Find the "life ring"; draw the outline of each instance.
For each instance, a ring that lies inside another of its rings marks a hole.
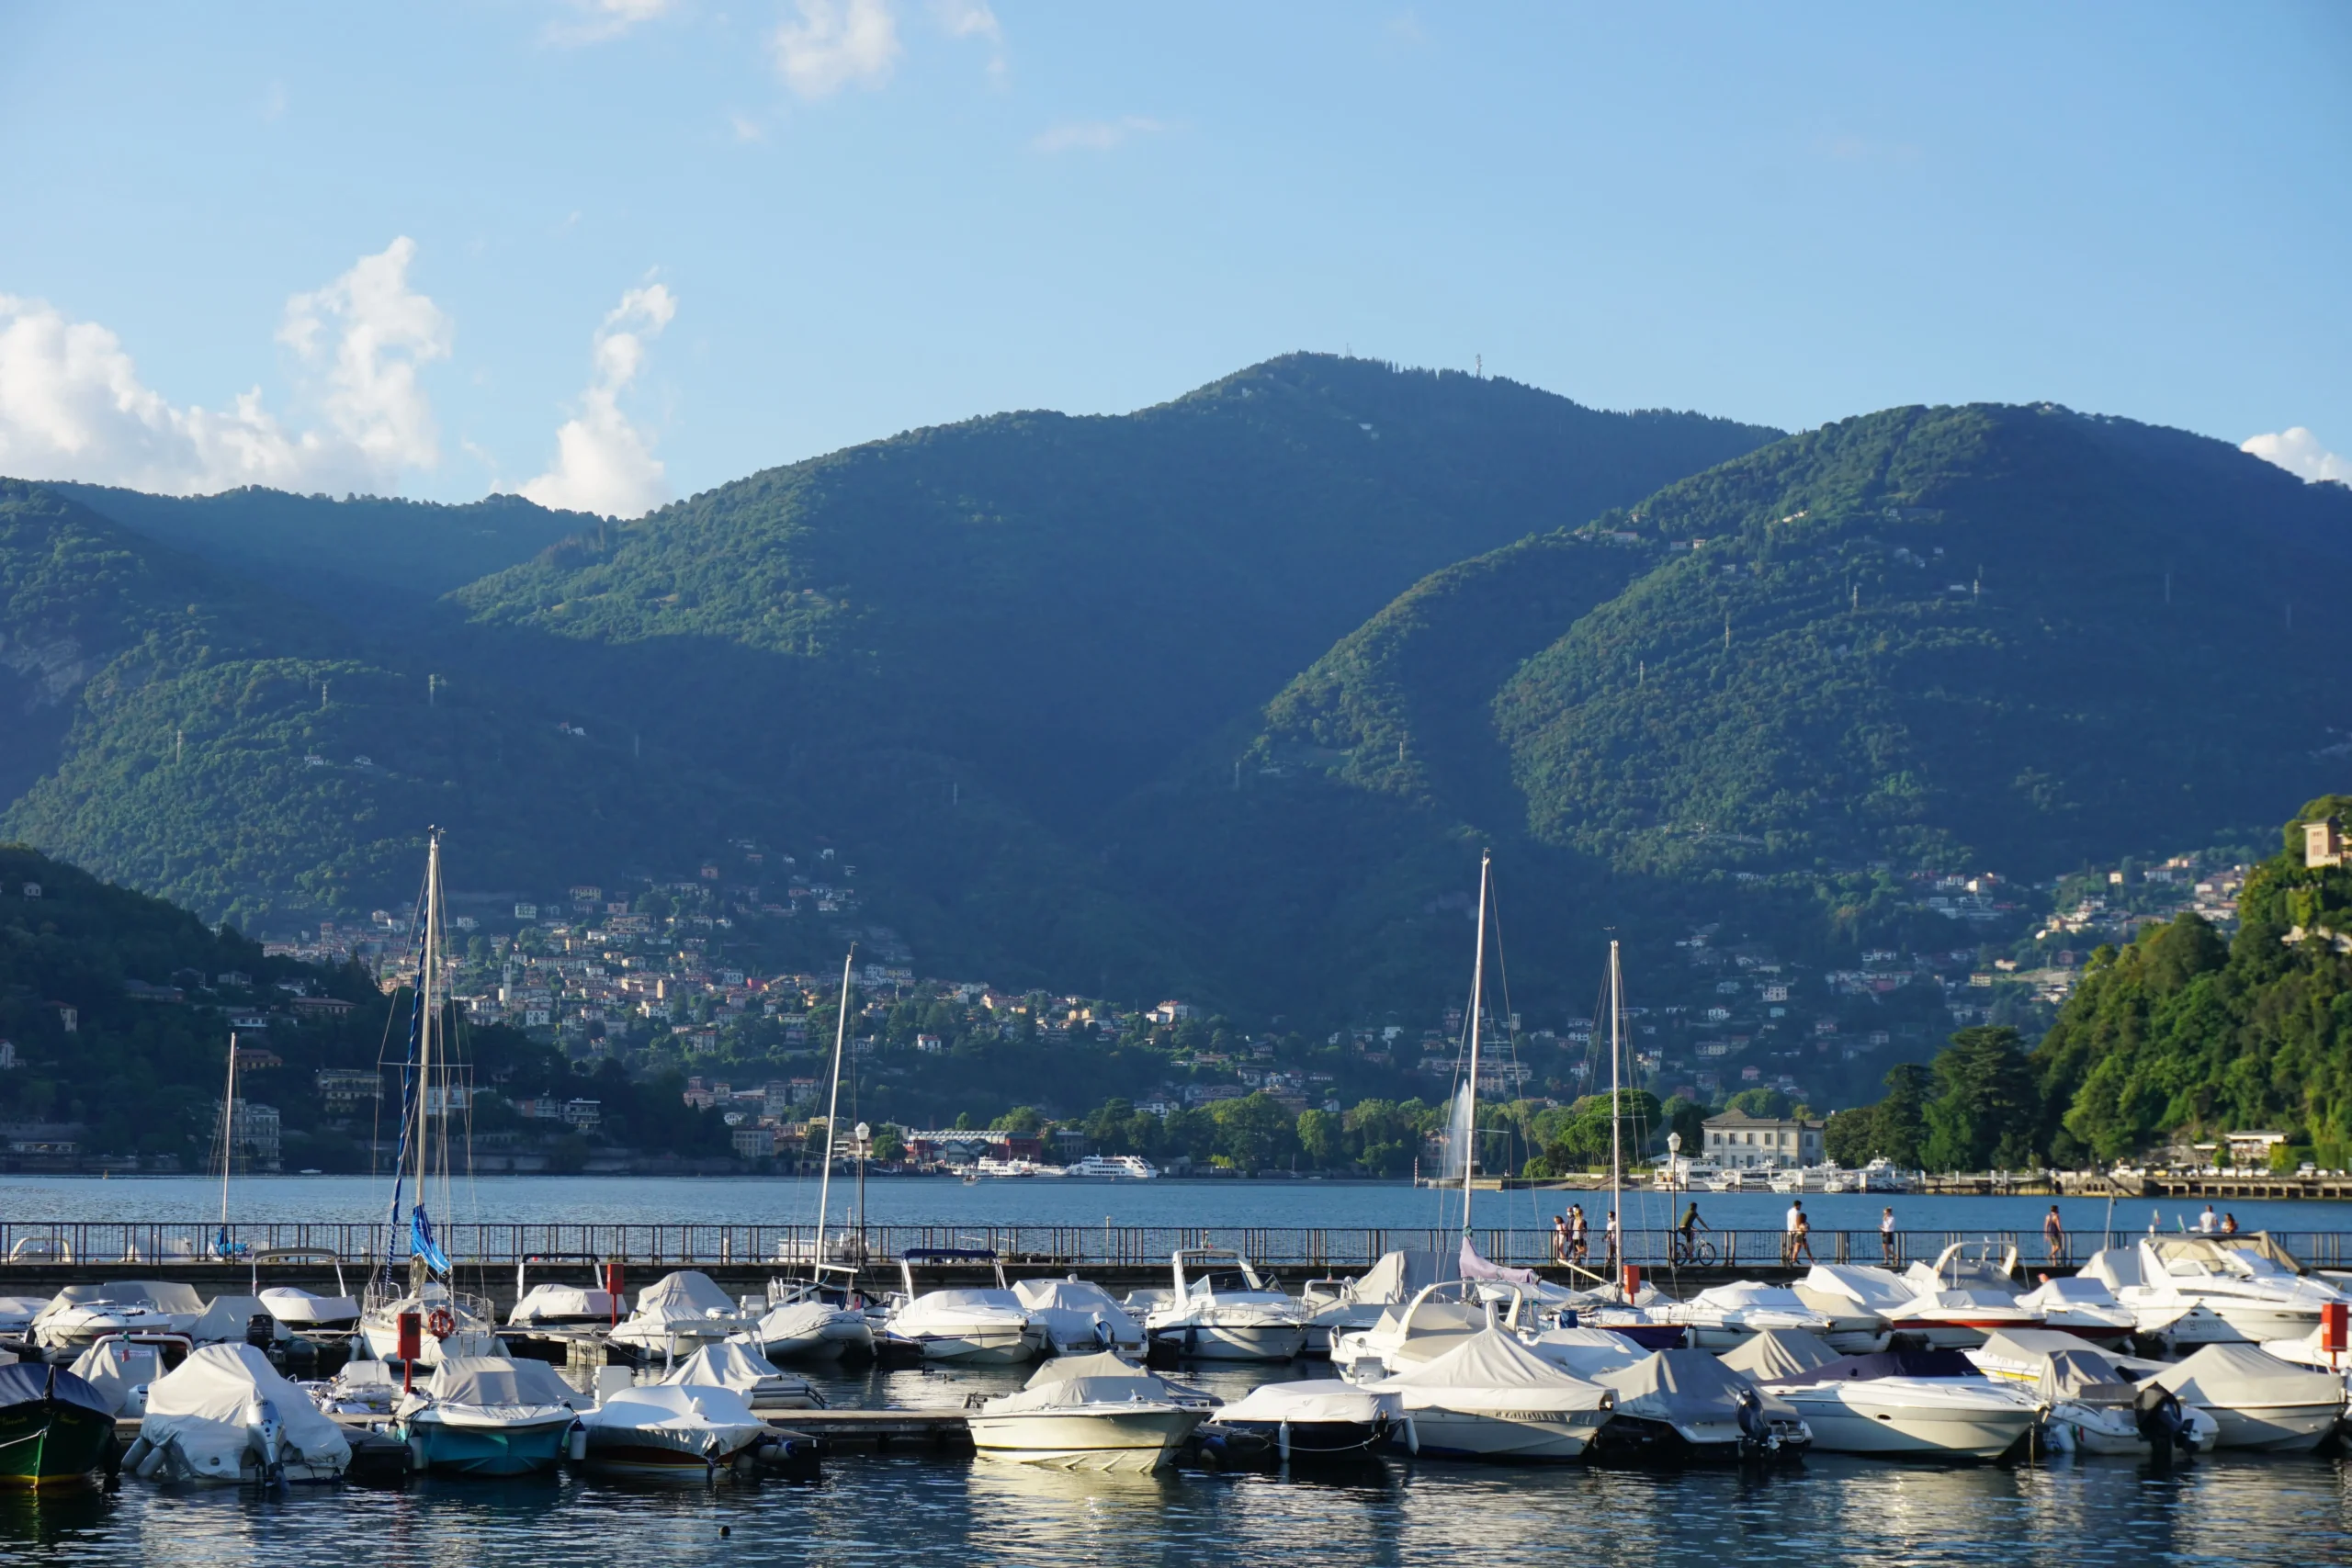
[[[436,1306],[431,1310],[426,1319],[426,1328],[435,1338],[445,1340],[455,1332],[455,1322],[452,1313],[445,1306]]]

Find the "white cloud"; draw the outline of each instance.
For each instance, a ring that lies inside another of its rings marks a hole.
[[[1163,132],[1172,128],[1164,122],[1144,117],[1129,116],[1114,120],[1080,121],[1055,126],[1033,139],[1032,149],[1048,154],[1074,151],[1108,152],[1134,136]]]
[[[896,19],[888,0],[797,0],[797,20],[781,23],[772,39],[778,70],[796,95],[809,99],[826,97],[848,84],[875,89],[887,82],[901,51]]]
[[[676,0],[567,0],[568,16],[547,25],[544,35],[548,42],[562,45],[582,45],[610,40],[646,22],[659,18],[675,8]]]
[[[628,517],[640,515],[667,500],[662,464],[652,456],[650,438],[620,411],[617,399],[641,369],[649,344],[675,316],[675,297],[659,283],[628,290],[599,327],[593,341],[594,373],[582,396],[581,412],[558,430],[558,455],[551,469],[521,486],[522,494],[544,506]]]
[[[289,299],[280,336],[309,367],[323,367],[322,403],[328,429],[290,432],[263,406],[258,388],[236,396],[227,410],[176,406],[141,380],[134,361],[114,333],[98,322],[74,321],[44,301],[0,295],[0,472],[28,479],[71,479],[171,493],[197,493],[252,483],[295,489],[397,489],[402,470],[437,463],[437,440],[428,401],[415,377],[418,365],[449,353],[450,322],[430,299],[407,288],[406,271],[415,246],[403,237],[322,289]]]
[[[2294,426],[2280,433],[2258,434],[2243,442],[2241,449],[2292,472],[2308,481],[2327,480],[2352,483],[2352,461],[2325,448],[2308,427]]]
[[[1001,82],[1008,71],[1001,24],[985,0],[933,0],[931,10],[935,24],[951,38],[984,39],[992,47],[987,69],[990,76]]]

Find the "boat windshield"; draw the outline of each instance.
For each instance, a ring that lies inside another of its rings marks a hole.
[[[2287,1279],[2301,1272],[2300,1264],[2263,1234],[2227,1237],[2156,1237],[2151,1244],[2168,1275],[2177,1278],[2224,1276],[2244,1279]]]
[[[1216,1269],[1201,1275],[1192,1282],[1191,1292],[1195,1295],[1246,1293],[1254,1292],[1258,1289],[1239,1269]]]

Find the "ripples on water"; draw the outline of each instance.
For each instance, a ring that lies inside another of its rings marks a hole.
[[[0,1558],[66,1565],[252,1568],[255,1564],[418,1564],[439,1568],[548,1568],[548,1564],[903,1565],[911,1563],[1129,1564],[1512,1564],[1566,1551],[1587,1563],[1714,1568],[1736,1562],[2022,1563],[2064,1568],[2311,1563],[2352,1560],[2352,1486],[2342,1461],[2222,1457],[2162,1474],[2116,1461],[2063,1461],[2046,1468],[1915,1468],[1827,1457],[1767,1476],[1709,1470],[1680,1474],[1396,1463],[1346,1484],[1260,1476],[1084,1477],[931,1455],[863,1453],[832,1461],[823,1483],[631,1488],[564,1477],[533,1482],[423,1481],[401,1492],[300,1488],[278,1499],[230,1491],[168,1491],[130,1482],[117,1495],[0,1496]]]

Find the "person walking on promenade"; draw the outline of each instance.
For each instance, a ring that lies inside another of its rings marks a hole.
[[[1803,1211],[1802,1202],[1792,1202],[1792,1212],[1794,1217],[1790,1235],[1790,1267],[1793,1267],[1797,1256],[1800,1252],[1808,1264],[1818,1262],[1810,1250],[1810,1219]]]
[[[1621,1237],[1619,1219],[1616,1211],[1612,1210],[1608,1213],[1605,1229],[1605,1243],[1607,1257],[1605,1271],[1613,1276],[1619,1269],[1621,1260]]]
[[[2053,1203],[2049,1210],[2042,1225],[2049,1262],[2054,1265],[2064,1261],[2066,1250],[2066,1237],[2058,1206]]]
[[[1879,1231],[1882,1242],[1883,1260],[1890,1268],[1896,1260],[1896,1236],[1895,1219],[1891,1207],[1884,1207],[1879,1224]]]
[[[1552,1253],[1555,1264],[1567,1261],[1569,1240],[1566,1216],[1563,1214],[1555,1214]]]
[[[1798,1232],[1803,1216],[1801,1201],[1793,1200],[1785,1216],[1781,1260],[1782,1268],[1792,1267]]]
[[[1575,1264],[1582,1265],[1588,1261],[1588,1219],[1580,1204],[1574,1204],[1569,1211],[1570,1258]]]

